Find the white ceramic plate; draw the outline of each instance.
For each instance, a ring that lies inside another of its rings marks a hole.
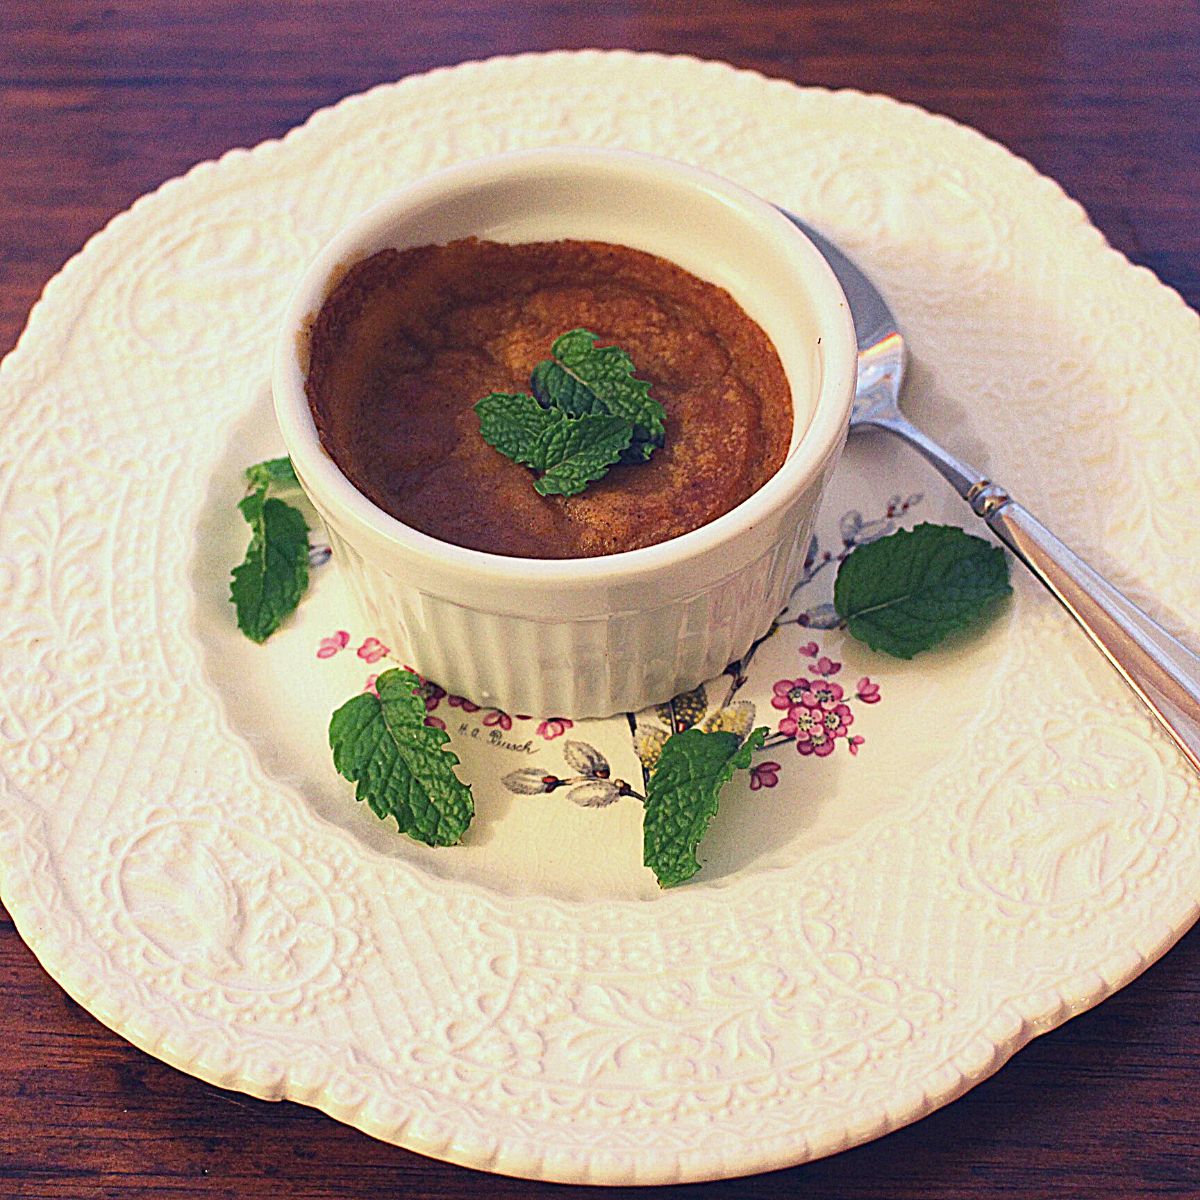
[[[1053,604],[1017,573],[1015,602],[982,635],[908,663],[882,659],[829,630],[785,624],[738,677],[724,676],[674,718],[735,726],[787,717],[771,700],[796,686],[796,730],[811,728],[812,702],[840,715],[828,755],[783,739],[725,799],[694,883],[662,895],[640,865],[640,804],[610,781],[641,785],[639,757],[663,737],[661,713],[565,728],[543,717],[478,711],[431,694],[475,787],[479,814],[464,847],[431,852],[379,826],[334,774],[323,741],[329,711],[387,663],[345,604],[335,564],[320,565],[301,614],[262,649],[236,635],[225,595],[246,536],[234,509],[242,466],[280,447],[262,390],[275,318],[306,260],[350,216],[406,180],[449,162],[520,146],[587,142],[663,152],[717,171],[796,211],[839,241],[878,281],[912,339],[911,410],[964,456],[981,462],[1175,630],[1198,629],[1200,321],[1172,293],[1115,253],[1057,186],[976,133],[885,99],[807,89],[691,59],[584,52],[497,60],[405,80],[338,104],[282,140],[199,167],[122,214],[52,281],[0,375],[5,456],[0,501],[0,854],[5,904],[46,969],[91,1012],[137,1045],[195,1076],[261,1096],[297,1098],[381,1138],[449,1160],[528,1177],[612,1183],[694,1180],[792,1164],[875,1136],[959,1095],[1029,1040],[1123,985],[1189,927],[1200,895],[1200,783]],[[852,446],[823,513],[821,556],[904,518],[969,522],[967,511],[903,449],[866,439]],[[801,588],[791,609],[820,625],[834,570],[824,566]],[[530,794],[545,775],[575,782]]]

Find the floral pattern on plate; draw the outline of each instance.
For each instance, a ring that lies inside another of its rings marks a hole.
[[[744,739],[755,726],[756,714],[763,711],[774,723],[763,749],[794,748],[800,756],[828,757],[841,742],[851,755],[857,755],[867,738],[852,727],[856,720],[855,704],[876,705],[883,698],[880,684],[864,674],[850,690],[836,678],[845,664],[830,657],[811,636],[796,647],[801,672],[793,678],[776,678],[765,706],[742,694],[751,682],[751,669],[760,647],[769,639],[839,627],[831,600],[816,597],[830,593],[834,570],[855,548],[893,532],[923,497],[893,495],[880,516],[865,520],[858,510],[845,511],[838,524],[842,543],[836,549],[823,548],[817,535],[811,539],[803,574],[779,620],[738,660],[730,664],[719,678],[638,713],[625,714],[642,774],[641,791],[625,780],[612,778],[608,760],[600,749],[582,740],[566,740],[561,753],[566,765],[530,765],[503,775],[502,783],[512,794],[524,795],[563,793],[580,807],[603,808],[625,795],[641,799],[667,738],[695,726],[705,732],[728,731]],[[480,706],[418,675],[427,713],[424,723],[447,730],[446,712],[454,708],[483,727],[507,733],[535,719],[534,736],[547,743],[566,736],[576,723],[565,717],[538,718]],[[752,766],[750,786],[753,791],[777,786],[784,764],[765,758]],[[315,657],[327,660],[348,649],[353,638],[341,628],[319,640]],[[391,652],[377,637],[366,635],[354,653],[367,663],[376,664]],[[368,675],[363,688],[372,691],[379,672]],[[755,675],[757,690],[761,695],[764,682]]]

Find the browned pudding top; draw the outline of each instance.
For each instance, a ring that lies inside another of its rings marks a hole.
[[[773,345],[728,293],[653,255],[616,245],[570,241],[510,245],[467,239],[446,245],[382,251],[351,267],[329,296],[312,326],[306,390],[323,444],[347,477],[378,506],[408,525],[450,543],[499,554],[543,558],[589,557],[651,545],[693,530],[730,510],[762,485],[782,465],[792,433],[789,385]],[[666,412],[666,441],[648,463],[617,466],[579,495],[542,497],[534,490],[532,473],[485,443],[473,405],[489,392],[529,392],[529,374],[560,334],[579,326],[626,350]]]

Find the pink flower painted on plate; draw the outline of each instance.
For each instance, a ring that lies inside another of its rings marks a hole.
[[[801,746],[808,746],[814,736],[825,737],[820,710],[798,705],[789,710],[789,714],[779,722],[778,730],[786,736],[794,738],[801,753],[811,753],[812,749],[800,749]]]
[[[461,696],[451,694],[447,698],[447,702],[450,707],[454,707],[461,708],[464,713],[472,713],[480,711],[480,706],[475,704]]]
[[[369,663],[376,663],[391,651],[375,637],[368,637],[357,650],[358,657]]]
[[[501,710],[497,709],[489,709],[483,719],[483,725],[486,727],[497,727],[505,731],[511,730],[512,724],[512,718]]]
[[[773,686],[772,706],[778,709],[789,709],[804,703],[803,698],[811,686],[810,681],[804,678],[800,678],[792,680],[784,679],[775,682]]]
[[[878,703],[881,698],[880,686],[868,677],[861,678],[849,696],[843,686],[830,678],[842,670],[843,664],[819,653],[819,645],[814,640],[800,647],[800,654],[813,660],[809,665],[812,678],[782,679],[773,684],[772,706],[787,711],[776,727],[785,739],[792,740],[799,755],[825,757],[833,753],[839,741],[844,741],[850,753],[856,756],[865,739],[849,732],[856,718],[851,702],[858,700],[868,704]]]
[[[778,782],[778,773],[781,768],[781,763],[768,760],[753,766],[750,773],[750,787],[753,792],[763,788],[774,788]]]
[[[820,721],[823,727],[830,737],[834,739],[848,736],[848,726],[854,722],[853,711],[845,704],[838,704],[831,709],[821,711]]]
[[[445,722],[436,716],[427,715],[424,719],[424,725],[444,730],[446,729]]]
[[[339,630],[333,634],[321,639],[316,654],[317,659],[327,659],[333,657],[348,645],[350,638],[349,631]]]
[[[835,738],[831,736],[822,724],[818,723],[806,740],[802,741],[798,738],[796,744],[797,751],[802,755],[815,755],[819,757],[826,757],[834,751],[836,743]]]
[[[378,674],[372,674],[367,677],[363,690],[365,692],[370,692],[378,696],[376,685],[378,678]]]
[[[547,741],[562,736],[569,729],[573,727],[573,721],[565,718],[546,718],[537,727],[537,733]]]
[[[801,703],[811,709],[831,709],[840,703],[844,697],[844,689],[838,684],[830,680],[819,680],[809,683],[802,695]]]

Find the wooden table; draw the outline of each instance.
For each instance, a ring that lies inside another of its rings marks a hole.
[[[852,5],[836,0],[770,5],[751,0],[571,3],[429,0],[405,4],[144,0],[99,4],[52,0],[4,0],[0,16],[0,354],[12,347],[42,286],[92,233],[141,194],[200,160],[277,135],[343,95],[439,65],[527,49],[624,46],[714,57],[800,82],[889,93],[975,126],[1030,160],[1083,202],[1108,239],[1200,307],[1200,11],[1194,3],[1151,0],[1115,5],[1072,0],[900,0]],[[0,911],[0,1197],[124,1197],[154,1195],[253,1197],[551,1195],[551,1187],[468,1172],[384,1145],[298,1105],[262,1103],[199,1083],[131,1048],[71,1002],[43,972]],[[936,1197],[1200,1195],[1200,931],[1195,931],[1122,993],[1022,1051],[1000,1074],[919,1124],[831,1159],[752,1179],[680,1189],[709,1196]]]

